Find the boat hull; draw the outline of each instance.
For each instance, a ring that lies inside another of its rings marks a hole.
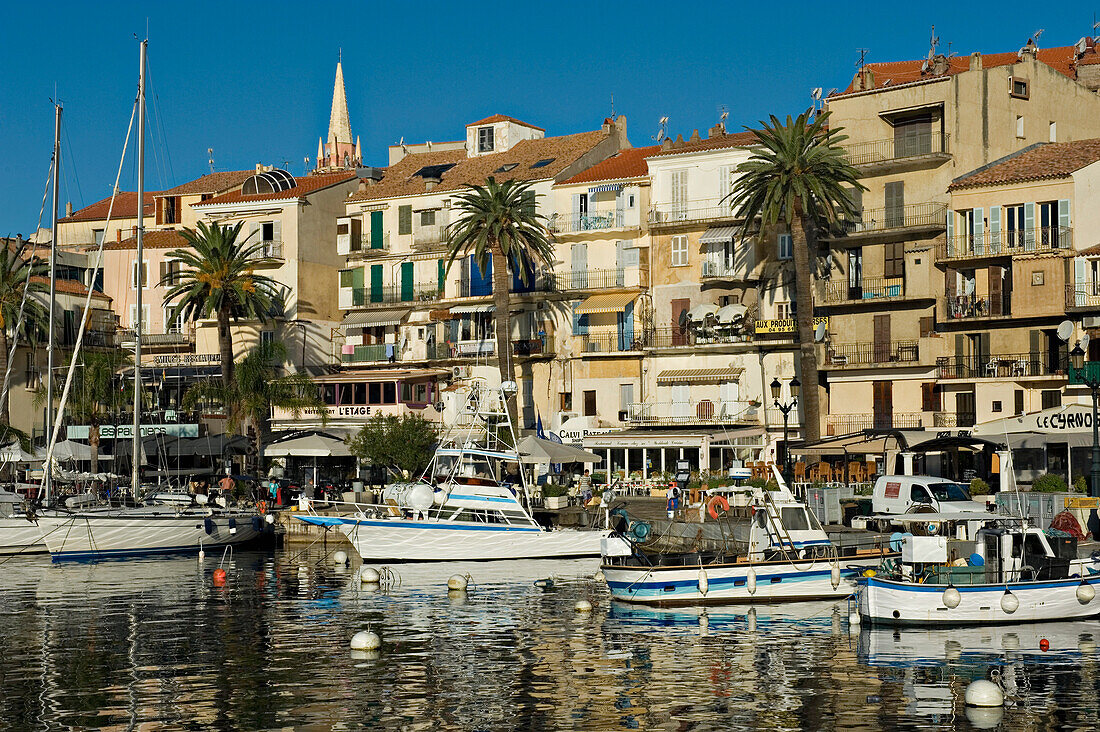
[[[609,535],[609,531],[560,529],[549,531],[533,527],[516,527],[496,525],[481,525],[463,522],[396,520],[301,515],[295,517],[304,522],[337,529],[345,535],[363,559],[371,561],[414,561],[489,560],[567,558],[597,556],[601,554],[601,540]]]
[[[103,559],[107,558],[177,553],[241,544],[259,536],[262,531],[255,528],[250,515],[213,515],[165,513],[130,515],[122,513],[107,515],[76,515],[40,518],[44,541],[54,561]]]
[[[686,605],[726,604],[835,599],[850,596],[856,588],[855,579],[863,568],[877,566],[881,559],[874,557],[863,560],[843,558],[840,566],[840,582],[834,585],[832,575],[834,563],[826,559],[800,562],[797,566],[787,562],[765,562],[749,564],[667,566],[643,567],[604,563],[601,568],[613,598],[620,601],[666,607]],[[706,593],[701,586],[701,571],[706,573]],[[755,589],[749,580],[750,572],[755,572]]]
[[[961,600],[956,608],[948,608],[943,601],[943,594],[948,585],[919,584],[872,577],[862,579],[859,591],[859,611],[862,619],[873,624],[892,625],[943,626],[971,624],[1021,623],[1086,618],[1100,615],[1100,596],[1084,603],[1077,598],[1077,590],[1082,581],[1080,577],[1057,580],[957,586]],[[1010,614],[1001,605],[1007,587],[1017,599],[1020,606]],[[1100,586],[1100,582],[1093,582],[1093,587]]]
[[[21,516],[14,516],[10,517],[0,518],[0,556],[43,553],[48,551],[42,537],[43,533],[41,526],[31,522]]]

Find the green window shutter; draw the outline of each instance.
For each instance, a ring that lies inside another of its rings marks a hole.
[[[375,303],[379,303],[383,301],[383,264],[371,265],[370,302]]]
[[[1001,240],[1000,238],[1001,226],[1001,206],[992,206],[989,210],[989,233],[990,251],[995,254],[999,253]]]
[[[361,289],[365,287],[365,271],[363,267],[358,267],[351,270],[351,286],[357,289]]]
[[[533,215],[536,210],[536,195],[534,191],[525,191],[523,194],[523,205],[526,211]]]
[[[384,244],[383,225],[383,211],[372,211],[370,217],[370,247],[373,249],[382,249]]]
[[[401,302],[407,302],[414,299],[414,292],[413,279],[415,262],[403,262],[401,265]]]
[[[438,271],[437,275],[438,279],[438,290],[441,297],[445,289],[446,276],[447,270],[445,259],[437,259]]]
[[[349,269],[342,269],[339,273],[339,286],[342,288],[346,288],[353,287],[352,282],[353,270]]]
[[[973,225],[974,251],[978,254],[985,254],[984,243],[984,209],[976,207],[973,211]]]
[[[401,235],[412,234],[412,209],[411,205],[403,205],[398,207],[399,223],[398,233]]]

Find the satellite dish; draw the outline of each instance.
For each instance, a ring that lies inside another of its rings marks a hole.
[[[818,325],[815,330],[814,334],[814,338],[815,342],[822,342],[825,340],[827,333],[827,325],[823,322]]]
[[[1057,329],[1057,335],[1063,342],[1067,342],[1072,336],[1074,332],[1074,326],[1072,322],[1068,320],[1064,320],[1059,325]]]
[[[1081,349],[1087,353],[1089,344],[1091,339],[1088,333],[1084,333],[1082,337],[1079,342]]]

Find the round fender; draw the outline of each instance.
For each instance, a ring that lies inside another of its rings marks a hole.
[[[635,539],[640,542],[644,542],[651,535],[651,525],[645,522],[635,522],[629,531]]]
[[[216,529],[216,526],[214,522],[211,518],[204,518],[204,526],[205,532],[209,535],[213,534]]]
[[[708,513],[712,519],[718,520],[719,516],[719,510],[723,513],[729,512],[730,505],[727,499],[723,496],[719,495],[715,495],[707,501]]]

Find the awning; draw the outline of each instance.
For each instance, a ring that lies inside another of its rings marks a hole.
[[[736,367],[726,368],[667,370],[660,372],[657,378],[657,385],[664,385],[678,383],[712,383],[732,381],[738,380],[744,369]]]
[[[408,309],[398,310],[370,310],[349,312],[342,322],[342,326],[347,327],[351,326],[364,327],[384,326],[400,324],[405,317],[412,311]]]
[[[491,304],[484,304],[457,306],[450,309],[451,314],[482,313],[494,312],[495,306]]]
[[[588,188],[588,193],[595,193],[609,191],[613,191],[617,192],[623,189],[623,183],[617,183],[613,184],[604,184]]]
[[[699,241],[700,244],[706,244],[723,243],[732,241],[737,234],[739,227],[735,226],[725,226],[723,227],[714,227],[708,228]]]
[[[615,293],[599,294],[591,296],[582,302],[574,311],[577,315],[592,314],[604,314],[621,312],[638,297],[639,293],[634,292],[630,293]]]

